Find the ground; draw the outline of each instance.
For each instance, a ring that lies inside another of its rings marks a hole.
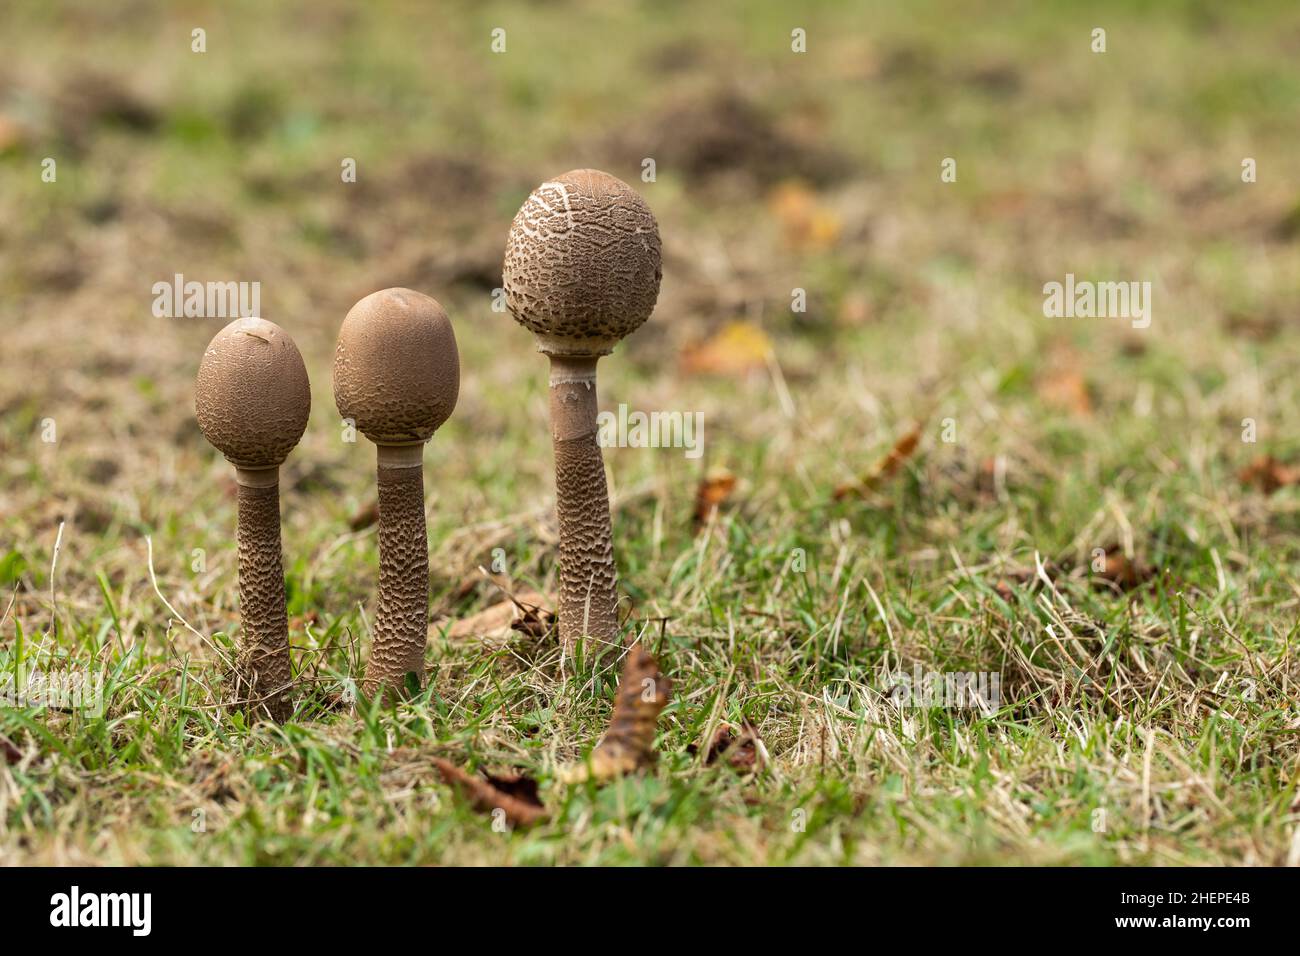
[[[1291,3],[907,4],[525,4],[141,3],[17,2],[0,41],[0,673],[107,673],[103,713],[15,700],[0,712],[0,863],[1279,864],[1300,859],[1295,641],[1300,571],[1300,332],[1299,7]],[[528,190],[548,176],[588,165],[631,182],[656,212],[664,242],[664,283],[655,316],[601,365],[601,407],[703,414],[703,449],[608,448],[625,631],[652,652],[674,684],[647,769],[606,785],[561,783],[559,769],[587,754],[609,720],[623,647],[564,656],[552,637],[479,625],[506,588],[554,594],[556,550],[544,359],[495,300],[506,229]],[[367,654],[377,566],[372,446],[347,442],[330,391],[330,359],[340,319],[361,295],[400,284],[438,297],[455,323],[463,363],[459,407],[425,452],[432,595],[427,692],[392,712],[338,703]],[[195,281],[260,281],[260,313],[291,331],[312,375],[312,421],[283,471],[283,538],[299,709],[285,727],[248,722],[224,705],[223,665],[238,637],[233,473],[195,426],[192,379],[220,319],[155,316],[153,286],[178,274]],[[550,818],[505,831],[442,783],[433,761],[535,778]],[[1045,316],[1045,283],[1150,281],[1149,319]],[[995,707],[926,706],[899,695],[904,673],[996,674]],[[708,758],[722,724],[757,735],[748,767]]]

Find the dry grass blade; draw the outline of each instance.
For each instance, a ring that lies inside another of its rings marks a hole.
[[[655,757],[653,745],[659,714],[667,704],[671,690],[671,681],[663,675],[656,660],[638,644],[631,648],[618,685],[614,710],[609,727],[585,763],[562,769],[557,775],[561,782],[572,784],[589,779],[600,781],[613,779],[653,763]]]
[[[493,815],[500,811],[511,826],[530,826],[548,818],[549,814],[537,795],[537,784],[531,779],[521,774],[475,777],[444,758],[433,758],[433,762],[443,780],[464,796],[474,809]]]

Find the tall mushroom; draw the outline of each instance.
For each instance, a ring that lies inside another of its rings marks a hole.
[[[249,709],[281,722],[292,713],[290,659],[281,550],[279,502],[279,467],[303,435],[310,413],[310,387],[304,363],[291,337],[277,325],[260,318],[242,318],[230,323],[210,341],[199,368],[195,392],[196,418],[207,440],[234,465],[238,491],[238,572],[242,634],[235,670],[236,698],[248,703]]]
[[[516,215],[508,235],[503,272],[506,305],[516,320],[535,334],[539,350],[550,360],[550,402],[560,540],[560,628],[563,639],[570,648],[582,634],[606,642],[617,636],[616,579],[607,488],[601,451],[597,441],[596,363],[649,317],[657,300],[661,276],[661,247],[656,220],[646,203],[627,184],[602,171],[582,169],[568,172],[535,188]]]
[[[436,300],[410,289],[394,288],[374,293],[360,300],[346,315],[338,336],[333,373],[335,402],[342,417],[349,419],[377,446],[379,552],[379,602],[364,688],[369,697],[386,690],[401,697],[409,673],[422,683],[428,622],[428,544],[424,509],[423,446],[451,415],[458,399],[459,361],[454,332],[445,312]]]

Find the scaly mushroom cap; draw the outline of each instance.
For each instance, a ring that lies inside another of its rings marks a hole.
[[[200,365],[195,386],[196,418],[207,440],[237,467],[252,469],[268,468],[281,464],[303,435],[310,413],[310,386],[303,360],[291,337],[275,323],[259,318],[241,318],[230,323],[211,339]]]
[[[644,200],[624,182],[596,169],[573,170],[535,189],[514,218],[507,241],[503,271],[506,304],[516,320],[536,334],[540,352],[575,356],[608,354],[618,341],[635,330],[651,315],[657,299],[661,277],[661,245],[656,220]]]
[[[345,317],[337,341],[333,375],[335,402],[342,417],[354,420],[358,428],[375,444],[410,444],[427,441],[452,414],[459,394],[459,362],[454,330],[444,310],[436,300],[406,288],[392,288],[374,293],[358,301]]]

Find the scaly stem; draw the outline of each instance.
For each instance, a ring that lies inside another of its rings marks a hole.
[[[423,686],[428,620],[428,546],[424,507],[422,456],[424,444],[378,447],[379,602],[374,628],[374,638],[364,684],[365,693],[372,697],[382,689],[398,697],[405,695],[407,673],[415,673],[417,682]]]
[[[275,721],[282,722],[292,714],[291,691],[291,667],[287,624],[285,580],[282,567],[278,483],[278,467],[253,470],[237,468],[238,494],[238,573],[241,617],[243,629],[236,669],[236,698],[246,704],[249,712],[269,715]]]
[[[570,357],[551,354],[550,409],[556,472],[556,487],[560,545],[560,634],[569,649],[584,635],[602,642],[614,642],[618,629],[616,606],[616,569],[613,556],[609,500],[601,450],[597,438],[596,357]]]

